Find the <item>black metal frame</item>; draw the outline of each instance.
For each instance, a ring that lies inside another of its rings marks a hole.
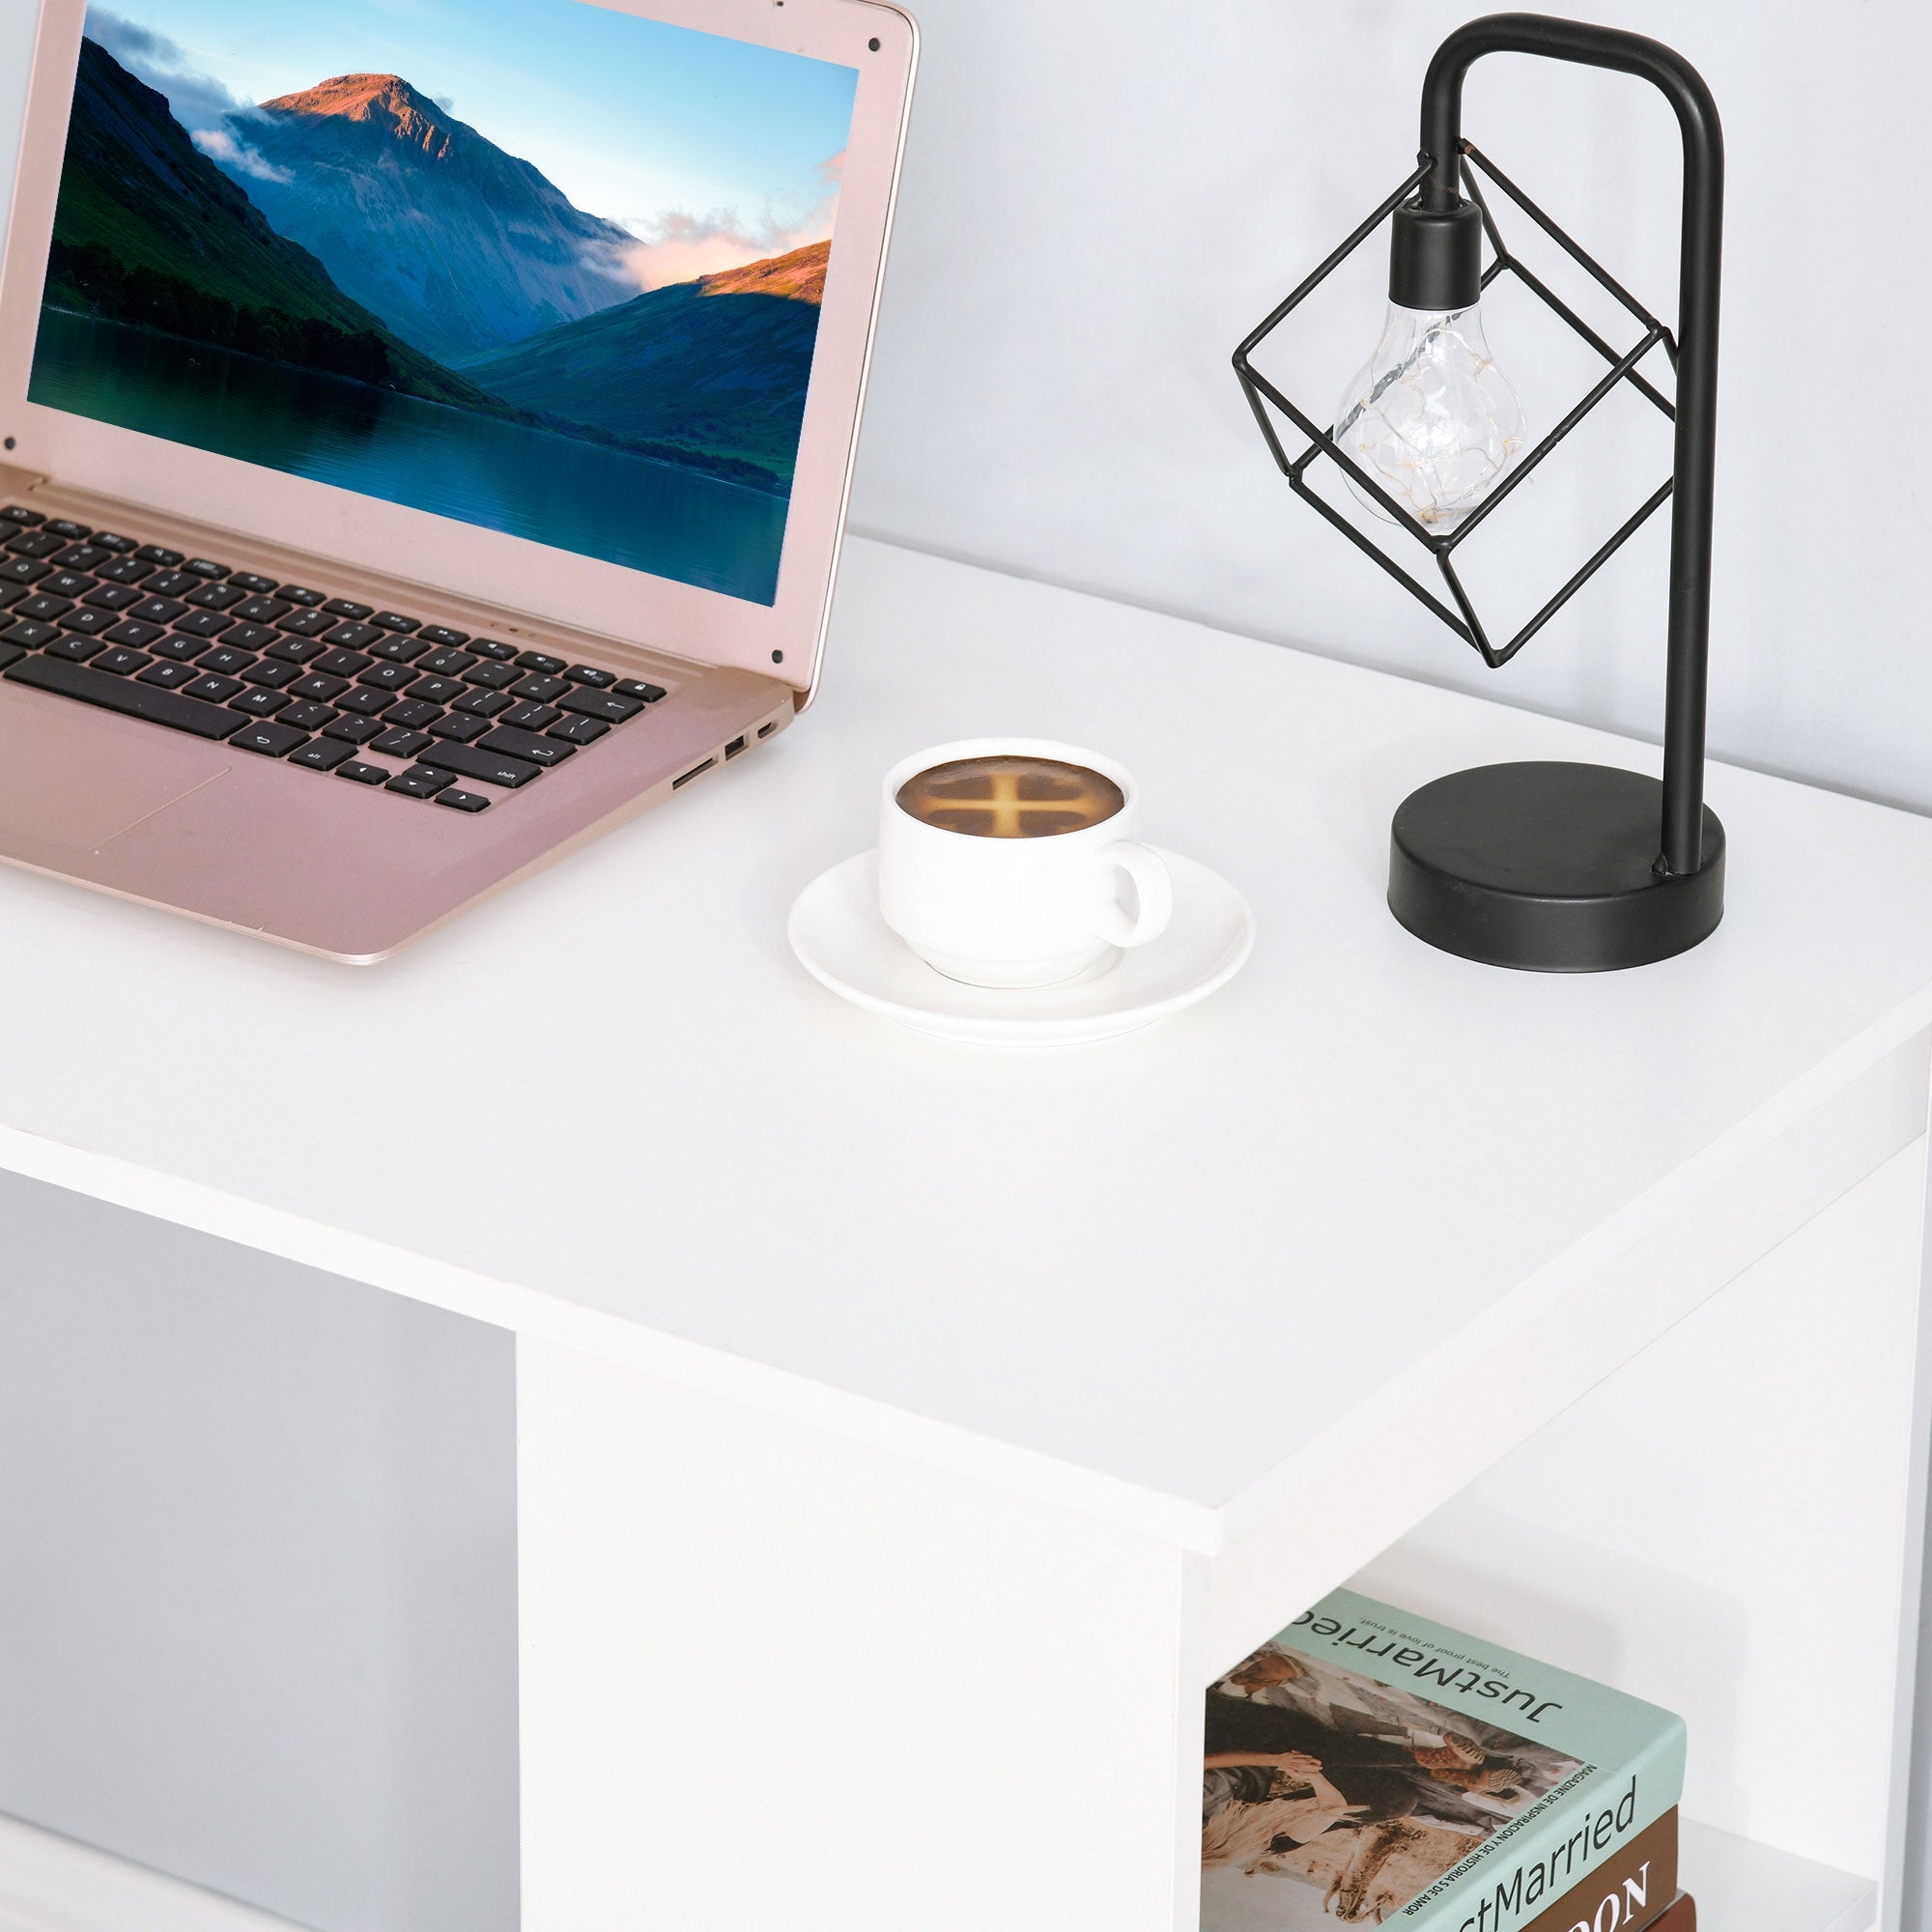
[[[1534,14],[1497,14],[1471,21],[1447,38],[1431,61],[1422,95],[1422,146],[1417,169],[1238,346],[1234,367],[1275,461],[1295,491],[1478,652],[1492,668],[1502,666],[1537,633],[1668,497],[1673,497],[1661,873],[1695,873],[1701,862],[1719,290],[1723,176],[1721,132],[1714,100],[1694,69],[1671,48],[1638,35]],[[1399,208],[1453,211],[1463,185],[1477,204],[1495,258],[1482,275],[1482,287],[1512,272],[1610,364],[1605,376],[1451,533],[1432,533],[1251,363],[1253,351]],[[1685,150],[1679,327],[1674,335],[1461,134],[1461,92],[1467,68],[1484,53],[1516,51],[1635,73],[1660,88],[1676,112]],[[1620,382],[1629,382],[1675,425],[1673,473],[1507,644],[1493,647],[1454,569],[1453,552]],[[1645,332],[1635,348],[1621,355],[1504,246],[1476,177],[1480,171],[1636,319]],[[1403,527],[1434,554],[1455,605],[1450,608],[1316,493],[1306,480],[1309,468],[1322,455],[1331,458]],[[1639,373],[1637,363],[1661,344],[1678,375],[1675,406]],[[1309,448],[1290,460],[1264,400],[1310,439]]]
[[[1465,140],[1462,145],[1463,184],[1479,209],[1493,255],[1481,279],[1485,292],[1502,274],[1512,273],[1611,365],[1604,379],[1509,470],[1491,495],[1451,532],[1435,533],[1423,525],[1363,467],[1249,361],[1252,352],[1420,186],[1430,170],[1420,167],[1311,275],[1244,340],[1235,354],[1234,366],[1275,461],[1296,493],[1476,650],[1492,669],[1508,663],[1671,495],[1674,479],[1667,479],[1505,645],[1494,647],[1454,567],[1453,553],[1620,382],[1629,382],[1667,418],[1675,421],[1675,408],[1636,368],[1645,355],[1662,344],[1674,368],[1678,353],[1674,336],[1481,153]],[[1644,327],[1636,347],[1622,355],[1504,245],[1477,178],[1478,170],[1585,269]],[[1456,607],[1452,610],[1322,497],[1305,479],[1311,466],[1328,456],[1435,556]],[[1264,404],[1264,397],[1311,440],[1300,455],[1291,461]]]

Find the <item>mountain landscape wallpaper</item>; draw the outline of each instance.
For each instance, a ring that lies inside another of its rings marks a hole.
[[[852,70],[565,0],[126,0],[122,12],[91,6],[83,39],[30,391],[32,401],[758,602],[774,601],[856,77]]]

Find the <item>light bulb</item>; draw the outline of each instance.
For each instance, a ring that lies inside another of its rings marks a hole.
[[[1526,444],[1526,424],[1520,400],[1488,351],[1479,302],[1455,310],[1411,309],[1390,301],[1380,341],[1341,399],[1332,435],[1337,444],[1431,532],[1447,532],[1460,525],[1493,489]],[[1393,522],[1384,508],[1345,471],[1352,495],[1378,516]]]

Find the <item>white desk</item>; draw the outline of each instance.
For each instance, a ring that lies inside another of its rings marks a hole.
[[[1700,1836],[1686,1861],[1716,1927],[1758,1887],[1784,1901],[1776,1932],[1855,1932],[1896,1860],[1925,1445],[1917,1399],[1918,1181],[1884,1179],[1923,1131],[1932,1005],[1932,822],[1723,767],[1708,788],[1730,838],[1730,908],[1716,938],[1685,957],[1629,974],[1565,980],[1494,972],[1431,952],[1381,906],[1388,813],[1423,779],[1494,757],[1572,756],[1650,765],[1649,751],[1602,734],[872,544],[851,546],[822,702],[771,747],[378,970],[341,970],[17,873],[0,877],[0,961],[16,1009],[61,1018],[9,1034],[0,1164],[515,1329],[519,1335],[526,1932],[594,1932],[644,1923],[1184,1932],[1195,1920],[1200,1688],[1321,1592],[1379,1558],[1446,1605],[1488,1562],[1476,1515],[1437,1513],[1484,1471],[1535,1469],[1533,1433],[1624,1365],[1836,1201],[1845,1232],[1800,1300],[1818,1320],[1798,1370],[1747,1322],[1702,1370],[1804,1407],[1804,1429],[1686,1428],[1662,1474],[1634,1474],[1615,1426],[1567,1437],[1565,1548],[1538,1568],[1540,1600],[1498,1590],[1489,1634],[1588,1668],[1591,1631],[1657,1611],[1665,1569],[1727,1654],[1678,1693],[1694,1740],[1690,1815],[1778,1850]],[[784,908],[814,872],[867,843],[876,775],[908,748],[999,728],[1089,742],[1126,760],[1146,786],[1150,837],[1215,864],[1255,902],[1262,939],[1244,975],[1204,1009],[1126,1041],[1032,1056],[942,1047],[847,1010],[805,977],[784,948]],[[1735,1537],[1680,1537],[1580,1602],[1601,1499],[1637,1481],[1658,1520],[1782,1490],[1830,1513],[1829,1475],[1885,1588],[1851,1604],[1795,1542],[1776,1600],[1738,1598]],[[1883,1697],[1838,1713],[1862,1747],[1863,1776],[1791,1795],[1789,1768],[1735,1747],[1780,1679],[1751,1642],[1774,1629],[1884,1650]],[[219,1059],[209,1040],[355,1040],[357,1065],[423,1067],[410,1094]],[[1851,1330],[1905,1338],[1853,1375],[1817,1372]],[[752,1753],[762,1791],[755,1846],[728,1788]]]

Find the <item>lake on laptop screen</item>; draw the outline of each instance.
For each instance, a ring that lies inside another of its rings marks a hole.
[[[37,403],[762,604],[773,603],[857,76],[853,69],[563,0],[125,0],[88,12],[29,394]]]

